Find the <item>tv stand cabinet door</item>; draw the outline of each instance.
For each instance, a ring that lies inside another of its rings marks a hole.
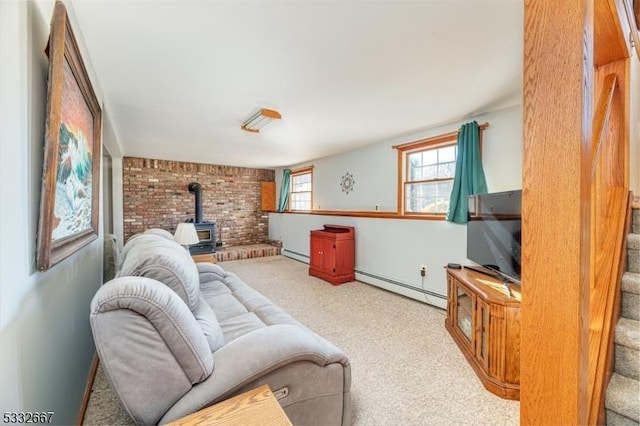
[[[490,361],[488,366],[489,375],[503,382],[505,381],[505,329],[504,308],[501,306],[492,305],[491,308],[491,314],[489,330],[490,341],[489,356]]]
[[[490,310],[490,306],[482,299],[478,298],[476,302],[476,346],[475,344],[476,351],[475,353],[476,357],[486,371],[488,367],[490,356],[490,325],[491,321]]]
[[[465,346],[470,354],[474,354],[475,350],[475,321],[475,317],[476,295],[465,286],[459,280],[454,280],[453,296],[455,301],[454,310],[454,319],[453,330],[458,336],[459,341]]]

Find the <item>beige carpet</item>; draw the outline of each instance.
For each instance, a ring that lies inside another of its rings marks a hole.
[[[233,272],[300,321],[344,350],[350,358],[352,369],[353,424],[359,425],[519,425],[519,402],[501,399],[486,391],[444,328],[445,311],[359,282],[350,283],[335,287],[321,280],[308,276],[308,265],[280,256],[221,263],[225,269]],[[131,422],[99,370],[85,418],[85,424],[126,424]]]

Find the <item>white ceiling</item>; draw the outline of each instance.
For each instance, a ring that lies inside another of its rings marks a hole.
[[[298,163],[423,130],[522,102],[523,0],[374,1],[316,1],[76,1],[71,4],[104,95],[105,103],[124,155],[130,156],[255,167],[274,167]],[[240,130],[240,122],[258,106],[279,110],[283,117],[254,135]]]

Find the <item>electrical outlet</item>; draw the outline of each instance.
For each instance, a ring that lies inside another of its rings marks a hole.
[[[375,206],[375,211],[379,211],[380,207],[377,203]]]

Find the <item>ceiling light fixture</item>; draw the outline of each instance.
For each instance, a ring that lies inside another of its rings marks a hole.
[[[241,129],[246,131],[255,133],[259,133],[260,129],[275,119],[281,119],[281,115],[277,111],[269,109],[261,108],[255,112],[247,119],[241,124]]]

